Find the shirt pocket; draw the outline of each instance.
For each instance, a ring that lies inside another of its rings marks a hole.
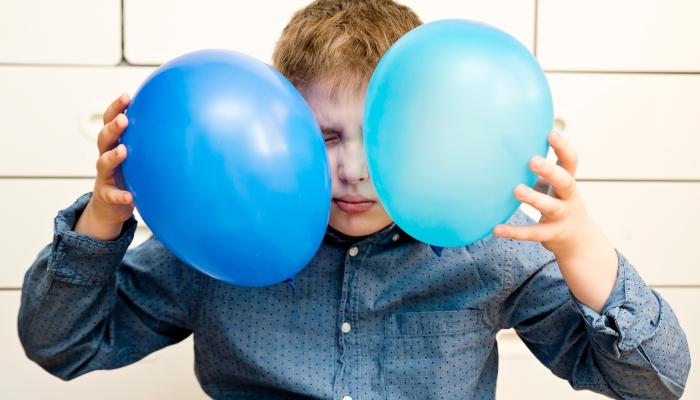
[[[469,398],[476,388],[479,378],[493,347],[493,334],[482,323],[482,310],[474,309],[432,312],[416,312],[386,315],[385,319],[384,360],[386,391],[388,399],[462,399]]]

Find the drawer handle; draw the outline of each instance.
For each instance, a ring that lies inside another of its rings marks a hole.
[[[562,134],[563,134],[566,128],[566,123],[564,119],[555,116],[553,126],[553,130],[554,130]]]
[[[568,140],[571,135],[571,126],[575,125],[575,120],[574,115],[570,114],[565,110],[555,110],[554,114],[553,125],[553,129],[563,135],[566,135]]]
[[[103,113],[109,103],[93,103],[84,107],[83,111],[80,115],[78,122],[79,130],[83,137],[95,143],[99,133],[103,126]]]

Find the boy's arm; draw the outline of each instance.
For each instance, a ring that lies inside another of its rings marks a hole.
[[[558,375],[568,379],[576,388],[591,388],[619,398],[677,398],[682,392],[690,366],[687,341],[670,306],[646,285],[633,268],[615,249],[587,213],[574,179],[578,158],[572,146],[556,132],[551,132],[549,142],[558,157],[557,166],[538,156],[531,159],[530,168],[551,184],[554,191],[553,198],[521,185],[515,189],[515,197],[539,210],[543,214],[538,224],[499,225],[493,231],[497,236],[521,240],[515,248],[536,247],[540,251],[530,250],[529,257],[539,260],[544,248],[551,251],[557,262],[542,263],[534,277],[516,284],[516,295],[507,304],[520,310],[521,317],[511,318],[508,325],[515,327],[536,356]],[[570,291],[576,313],[562,301],[562,291]],[[533,263],[521,257],[522,269]]]
[[[132,219],[126,222],[123,231],[114,241],[102,242],[71,230],[90,199],[90,195],[85,195],[69,208],[60,212],[55,221],[55,231],[53,243],[45,248],[25,276],[18,322],[19,335],[27,356],[56,376],[68,380],[93,370],[117,368],[134,362],[154,351],[182,340],[191,333],[188,296],[195,277],[191,276],[191,268],[185,267],[153,238],[125,256],[137,223]]]
[[[514,194],[517,199],[534,207],[543,214],[539,223],[527,226],[500,225],[494,228],[494,235],[511,239],[539,242],[555,255],[562,274],[575,297],[599,314],[608,299],[616,280],[618,271],[618,261],[614,247],[587,213],[582,199],[575,182],[574,177],[578,162],[578,157],[572,146],[555,131],[549,134],[549,142],[558,157],[557,166],[537,155],[530,161],[530,168],[551,184],[554,191],[554,197],[539,193],[524,185],[519,185],[515,190]]]
[[[690,366],[689,350],[686,338],[671,307],[642,281],[634,268],[622,255],[618,255],[617,277],[610,295],[600,314],[577,300],[570,292],[551,253],[546,251],[537,243],[523,243],[510,247],[514,252],[508,256],[514,261],[509,274],[514,290],[504,299],[500,313],[502,328],[514,327],[520,336],[536,357],[556,375],[567,380],[575,389],[587,389],[620,399],[675,399],[682,395]],[[517,222],[526,223],[523,216],[514,218]]]

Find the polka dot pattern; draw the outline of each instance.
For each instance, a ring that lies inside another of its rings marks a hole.
[[[197,377],[205,391],[216,399],[342,399],[493,399],[498,368],[498,353],[494,335],[501,329],[514,327],[534,354],[556,374],[577,388],[590,389],[615,398],[652,396],[665,399],[681,392],[689,364],[687,342],[669,306],[643,283],[632,266],[621,256],[618,282],[601,317],[572,297],[551,254],[537,244],[489,237],[472,245],[435,251],[392,225],[356,243],[329,232],[313,260],[295,278],[296,289],[285,283],[260,288],[238,287],[217,281],[183,264],[155,238],[127,253],[134,227],[131,221],[118,241],[103,243],[69,232],[89,195],[58,215],[54,243],[42,252],[26,276],[19,322],[20,337],[30,358],[61,378],[70,379],[95,369],[115,368],[132,363],[154,351],[194,334]],[[509,223],[522,224],[532,222],[518,212]]]

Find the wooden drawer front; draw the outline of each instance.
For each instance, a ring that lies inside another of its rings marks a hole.
[[[21,64],[115,65],[122,60],[121,43],[121,0],[5,0],[0,2],[0,63]]]
[[[425,23],[439,19],[460,18],[481,21],[497,27],[513,35],[531,51],[533,51],[534,41],[535,4],[534,0],[492,0],[488,1],[472,0],[404,0],[399,2],[412,8]]]
[[[615,246],[623,253],[638,270],[647,283],[654,285],[700,285],[700,261],[695,253],[700,241],[700,232],[696,227],[700,225],[700,210],[697,205],[700,198],[700,183],[579,182],[579,187],[589,213]]]
[[[646,71],[693,72],[700,71],[700,47],[697,42],[700,35],[700,2],[684,0],[618,0],[614,1],[602,0],[540,0],[538,4],[537,33],[537,55],[545,69],[563,71]]]
[[[21,345],[17,333],[17,316],[20,305],[20,291],[0,291],[0,380],[0,387],[3,399],[53,399],[58,400],[119,399],[208,399],[199,386],[194,373],[193,341],[191,336],[182,342],[159,351],[134,364],[117,370],[92,372],[68,382],[64,382],[52,376],[27,358]]]
[[[261,0],[252,2],[223,0],[183,0],[175,2],[168,0],[124,0],[124,57],[132,64],[158,65],[184,53],[205,48],[225,48],[242,52],[269,63],[276,42],[294,12],[308,4],[310,0]]]
[[[499,333],[498,340],[500,358],[499,373],[496,399],[501,400],[558,400],[562,399],[583,400],[605,399],[608,398],[588,391],[574,391],[566,381],[555,376],[534,357],[512,329]],[[673,308],[688,339],[692,360],[700,360],[700,323],[697,317],[697,305],[700,301],[700,288],[658,288],[656,289]],[[683,399],[700,399],[700,374],[692,367]]]
[[[578,179],[667,180],[700,180],[700,159],[696,156],[700,145],[700,75],[645,74],[595,74],[549,73],[548,77],[553,93],[556,123],[554,127],[564,125],[563,134],[572,142],[581,157],[577,174]]]
[[[3,258],[3,266],[0,270],[0,288],[20,288],[25,274],[41,250],[53,240],[53,220],[59,211],[69,206],[83,194],[91,191],[94,183],[93,179],[0,179],[0,217],[5,228],[0,231],[0,252]],[[132,246],[136,246],[151,235],[145,224],[140,223]]]
[[[2,93],[0,102],[0,177],[37,176],[56,176],[61,177],[94,176],[97,157],[96,136],[102,126],[102,114],[108,105],[123,92],[132,93],[153,69],[128,67],[108,68],[5,67],[0,67],[0,86]]]

